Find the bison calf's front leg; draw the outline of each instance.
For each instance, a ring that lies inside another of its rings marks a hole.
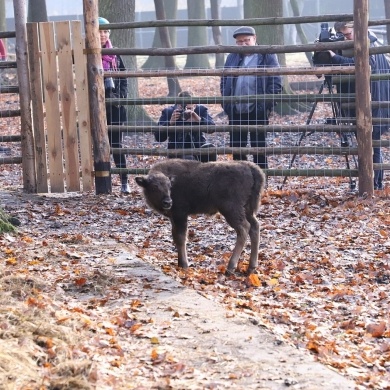
[[[185,269],[188,268],[188,264],[186,247],[187,227],[187,218],[183,219],[171,219],[172,227],[172,232],[173,240],[177,250],[178,254],[178,266]]]

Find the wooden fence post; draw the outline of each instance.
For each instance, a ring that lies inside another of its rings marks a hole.
[[[34,139],[32,121],[31,102],[29,76],[28,56],[26,32],[26,0],[13,0],[16,38],[16,44],[15,49],[16,53],[18,81],[19,85],[19,90],[24,92],[20,94],[21,126],[22,167],[23,175],[23,187],[25,192],[30,193],[37,193],[36,175]]]
[[[370,77],[369,52],[368,29],[368,0],[354,0],[354,34],[355,50],[354,54],[355,58],[356,86],[356,120],[358,148],[359,174],[359,195],[367,194],[368,196],[372,196],[374,192],[373,173],[372,125],[372,119],[370,93]]]
[[[95,184],[96,194],[107,194],[112,192],[111,179],[110,148],[107,129],[104,88],[103,79],[103,69],[100,48],[97,52],[96,48],[101,47],[98,23],[98,11],[97,0],[83,0],[84,18],[86,37],[87,67],[90,107],[91,131],[93,142],[94,163],[95,175]]]

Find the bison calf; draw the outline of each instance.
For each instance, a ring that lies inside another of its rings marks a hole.
[[[171,221],[173,238],[178,252],[178,266],[184,268],[188,267],[186,248],[187,226],[188,216],[196,214],[214,214],[219,211],[225,218],[228,223],[237,233],[236,243],[228,264],[227,272],[233,272],[237,267],[238,261],[244,247],[248,234],[251,242],[251,250],[248,274],[253,273],[258,263],[259,223],[255,215],[258,209],[261,195],[265,182],[265,176],[263,172],[257,165],[246,161],[200,163],[202,162],[177,159],[169,159],[154,165],[150,170],[148,176],[135,178],[137,184],[142,187],[147,204],[157,212],[168,217]]]

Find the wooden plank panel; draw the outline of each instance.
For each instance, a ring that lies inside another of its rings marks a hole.
[[[30,76],[32,107],[33,130],[35,141],[35,153],[37,181],[37,193],[48,193],[48,187],[47,160],[44,121],[44,114],[41,65],[40,55],[39,40],[38,23],[27,23],[27,34],[29,58]]]
[[[83,191],[91,191],[93,188],[93,165],[91,129],[88,88],[86,55],[84,53],[85,45],[85,41],[82,36],[81,21],[72,21],[71,23],[74,60],[76,84],[76,91],[78,114],[78,123],[80,150]]]
[[[77,130],[76,123],[76,109],[72,52],[69,21],[55,22],[56,40],[56,45],[58,52],[58,65],[61,103],[62,111],[63,141],[65,165],[65,175],[67,187],[67,191],[80,191],[79,163]]]
[[[44,97],[46,110],[47,139],[48,147],[49,175],[51,192],[64,192],[63,167],[62,142],[62,136],[60,116],[57,65],[57,60],[54,36],[54,26],[53,22],[45,22],[39,24],[39,31],[41,46],[41,53],[44,93]]]

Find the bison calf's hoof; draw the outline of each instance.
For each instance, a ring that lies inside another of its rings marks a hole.
[[[248,268],[246,272],[246,273],[248,276],[252,274],[257,274],[257,269],[255,268]]]

